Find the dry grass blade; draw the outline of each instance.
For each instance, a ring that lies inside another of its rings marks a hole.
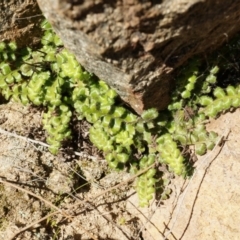
[[[8,131],[4,130],[0,128],[0,133],[8,136],[17,138],[25,141],[28,142],[35,144],[40,145],[44,147],[48,148],[51,146],[43,142],[36,140],[31,139],[23,136],[17,135],[19,134],[12,133]],[[93,156],[91,156],[83,152],[74,152],[75,155],[81,157],[85,157],[87,158],[95,161],[99,159],[98,158]]]
[[[16,185],[17,184],[11,183],[11,182],[0,179],[0,183],[5,184],[3,185],[7,185],[19,190],[28,194],[38,199],[43,202],[47,205],[56,210],[60,213],[65,217],[71,220],[73,219],[72,216],[69,215],[59,208],[57,207],[53,204],[47,200],[43,198],[42,197],[37,195],[32,192],[21,187]]]
[[[21,233],[33,227],[39,223],[57,214],[58,213],[60,213],[65,217],[70,220],[73,220],[73,217],[69,215],[59,208],[47,200],[21,187],[7,181],[0,179],[0,183],[7,185],[19,190],[28,194],[38,199],[54,209],[58,211],[53,212],[38,220],[23,228],[12,236],[9,240],[13,240],[14,239]],[[83,229],[92,239],[97,240],[98,238],[98,237],[84,229]],[[81,227],[80,225],[79,227]]]
[[[35,226],[41,222],[48,219],[53,216],[55,215],[55,213],[51,213],[47,215],[46,216],[36,221],[35,221],[29,225],[28,225],[25,227],[21,229],[17,232],[12,235],[10,239],[7,240],[13,240],[20,234],[29,229],[34,228],[34,226]]]

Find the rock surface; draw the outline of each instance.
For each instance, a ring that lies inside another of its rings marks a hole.
[[[168,104],[172,73],[175,69],[195,54],[202,53],[214,49],[232,37],[240,28],[238,21],[240,14],[240,2],[236,1],[192,0],[194,1],[178,0],[149,1],[131,0],[105,1],[101,0],[68,1],[64,0],[38,0],[41,9],[62,39],[66,47],[74,53],[80,63],[89,71],[95,74],[116,89],[124,101],[128,102],[139,114],[144,109],[151,107],[162,109]]]
[[[172,179],[171,187],[174,194],[166,201],[165,201],[157,208],[153,206],[147,209],[142,209],[140,213],[135,210],[133,212],[132,204],[129,205],[130,212],[140,218],[144,226],[144,240],[166,239],[171,240],[188,240],[192,239],[197,240],[209,239],[213,240],[226,239],[231,239],[235,240],[239,239],[240,233],[239,225],[240,221],[239,207],[240,203],[240,191],[239,187],[240,181],[239,173],[240,169],[239,132],[240,109],[237,109],[236,112],[223,115],[218,119],[210,122],[209,130],[213,130],[219,133],[220,136],[226,134],[230,129],[230,133],[220,152],[219,146],[212,151],[198,159],[195,173],[192,178],[185,181],[181,178]],[[137,201],[136,197],[132,197],[131,202],[137,206]]]
[[[10,41],[15,41],[19,47],[24,47],[37,44],[41,38],[42,33],[40,27],[40,23],[43,19],[41,12],[37,4],[36,0],[4,0],[0,2],[0,42],[5,40]]]

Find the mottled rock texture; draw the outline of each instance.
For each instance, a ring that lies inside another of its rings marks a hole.
[[[15,41],[19,47],[23,47],[37,44],[41,38],[41,34],[40,23],[42,21],[43,17],[36,1],[37,0],[0,0],[0,41]]]

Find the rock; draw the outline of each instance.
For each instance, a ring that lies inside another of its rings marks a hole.
[[[173,192],[168,200],[163,201],[157,206],[152,205],[148,208],[141,208],[140,211],[133,208],[133,205],[138,206],[137,196],[132,196],[127,204],[127,208],[134,216],[139,217],[143,227],[143,239],[147,240],[160,239],[176,240],[174,239],[188,240],[192,239],[197,240],[209,239],[213,240],[224,239],[239,239],[240,233],[239,225],[240,219],[239,209],[240,201],[240,177],[239,173],[240,169],[239,131],[240,109],[238,109],[233,113],[228,113],[211,122],[208,126],[209,130],[213,130],[218,132],[220,136],[224,136],[229,130],[231,131],[220,152],[218,146],[212,151],[205,155],[200,157],[196,163],[196,167],[194,175],[188,179],[177,177],[171,181],[170,187],[172,188]]]
[[[61,0],[38,0],[39,5],[46,17],[60,36],[66,47],[74,53],[80,63],[88,70],[104,80],[116,90],[125,102],[129,104],[136,112],[141,113],[143,109],[154,107],[162,109],[169,103],[169,94],[172,84],[172,74],[174,70],[195,54],[207,52],[216,48],[229,39],[240,29],[238,22],[240,15],[240,2],[236,1],[192,0],[194,1],[178,0],[149,1],[131,0],[106,1],[100,0],[95,1],[91,0],[76,1]]]
[[[40,24],[43,19],[41,12],[35,0],[25,0],[21,1],[15,0],[4,0],[0,2],[0,41],[15,41],[19,47],[24,47],[37,44],[40,41],[42,33],[40,26]]]
[[[55,169],[54,169],[50,175],[46,183],[47,187],[53,191],[54,193],[59,194],[67,193],[71,192],[71,190],[73,186],[73,182],[71,182],[70,176],[67,176],[61,172]]]

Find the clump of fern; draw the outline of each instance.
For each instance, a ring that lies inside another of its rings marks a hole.
[[[195,149],[195,154],[202,155],[214,147],[217,134],[206,130],[205,123],[208,118],[215,117],[220,113],[240,106],[240,92],[239,87],[229,86],[225,89],[216,86],[219,67],[215,65],[204,73],[200,73],[201,64],[197,61],[193,60],[176,80],[177,84],[176,88],[172,95],[172,101],[167,110],[159,113],[156,109],[145,110],[139,117],[121,104],[116,92],[104,82],[82,68],[71,53],[64,48],[61,41],[52,30],[50,25],[45,21],[42,25],[44,32],[42,39],[42,46],[35,50],[29,48],[18,49],[15,43],[0,43],[0,92],[7,100],[11,99],[20,102],[25,105],[30,104],[37,106],[43,106],[45,110],[42,122],[47,134],[47,141],[50,146],[49,150],[54,154],[57,154],[64,141],[71,139],[72,135],[70,124],[73,115],[76,114],[79,120],[86,119],[91,125],[89,136],[91,141],[103,154],[110,167],[116,170],[125,170],[135,173],[145,169],[149,169],[136,179],[135,187],[139,196],[139,202],[141,206],[146,206],[155,195],[158,187],[164,182],[156,167],[158,164],[166,166],[168,170],[178,175],[187,176],[189,172],[188,156],[182,151],[190,146]]]

